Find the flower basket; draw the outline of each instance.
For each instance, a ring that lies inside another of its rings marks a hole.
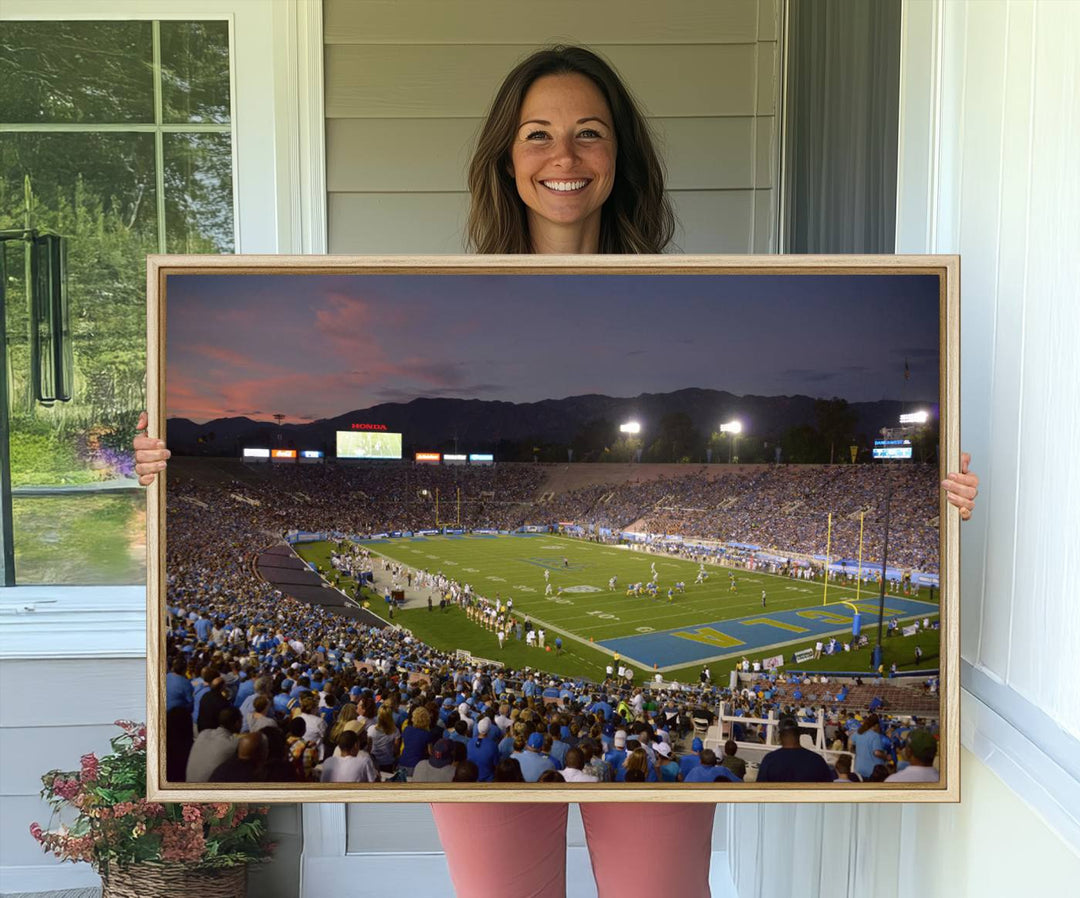
[[[248,864],[269,860],[274,847],[269,838],[266,815],[269,809],[225,802],[169,804],[146,800],[146,727],[129,721],[116,721],[124,733],[111,741],[114,752],[99,759],[94,754],[83,755],[79,772],[50,771],[43,776],[42,796],[53,809],[54,823],[59,814],[72,821],[46,831],[36,822],[29,827],[32,835],[46,851],[65,861],[89,862],[102,877],[104,898],[244,898]]]
[[[204,870],[177,863],[147,863],[134,864],[126,868],[112,867],[102,878],[102,898],[189,898],[245,898],[247,883],[247,866],[239,866],[210,870]]]

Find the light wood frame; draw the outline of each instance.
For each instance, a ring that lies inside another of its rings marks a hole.
[[[329,784],[187,785],[165,781],[164,730],[165,478],[158,477],[148,494],[147,643],[148,798],[171,801],[330,802],[587,802],[591,801],[730,802],[956,802],[960,800],[959,512],[941,498],[939,563],[941,592],[940,782],[936,784],[862,784],[850,785],[729,784],[721,787],[693,784],[578,784],[568,788],[538,784]],[[959,256],[423,256],[353,257],[339,256],[150,256],[147,271],[148,323],[148,406],[151,436],[164,433],[166,280],[170,274],[513,274],[581,274],[636,275],[767,274],[782,275],[909,274],[935,275],[940,278],[940,465],[942,476],[959,463]]]

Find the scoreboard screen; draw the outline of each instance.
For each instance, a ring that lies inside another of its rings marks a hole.
[[[402,459],[402,434],[372,431],[336,431],[336,454],[338,458],[369,459]]]
[[[912,459],[912,445],[908,439],[885,439],[883,440],[875,440],[873,455],[874,459]]]

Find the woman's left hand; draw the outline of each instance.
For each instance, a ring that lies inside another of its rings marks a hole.
[[[947,479],[941,482],[949,503],[958,508],[962,520],[967,520],[971,518],[975,501],[978,491],[979,479],[977,475],[969,471],[970,453],[961,453],[961,471],[954,473],[949,473]]]

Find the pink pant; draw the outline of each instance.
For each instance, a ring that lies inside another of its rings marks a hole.
[[[469,804],[432,804],[433,812],[458,898],[564,898],[566,886],[566,833],[568,805],[562,804]],[[709,898],[708,880],[715,804],[670,804],[650,803],[581,804],[580,808],[599,898],[668,894],[688,898]]]

